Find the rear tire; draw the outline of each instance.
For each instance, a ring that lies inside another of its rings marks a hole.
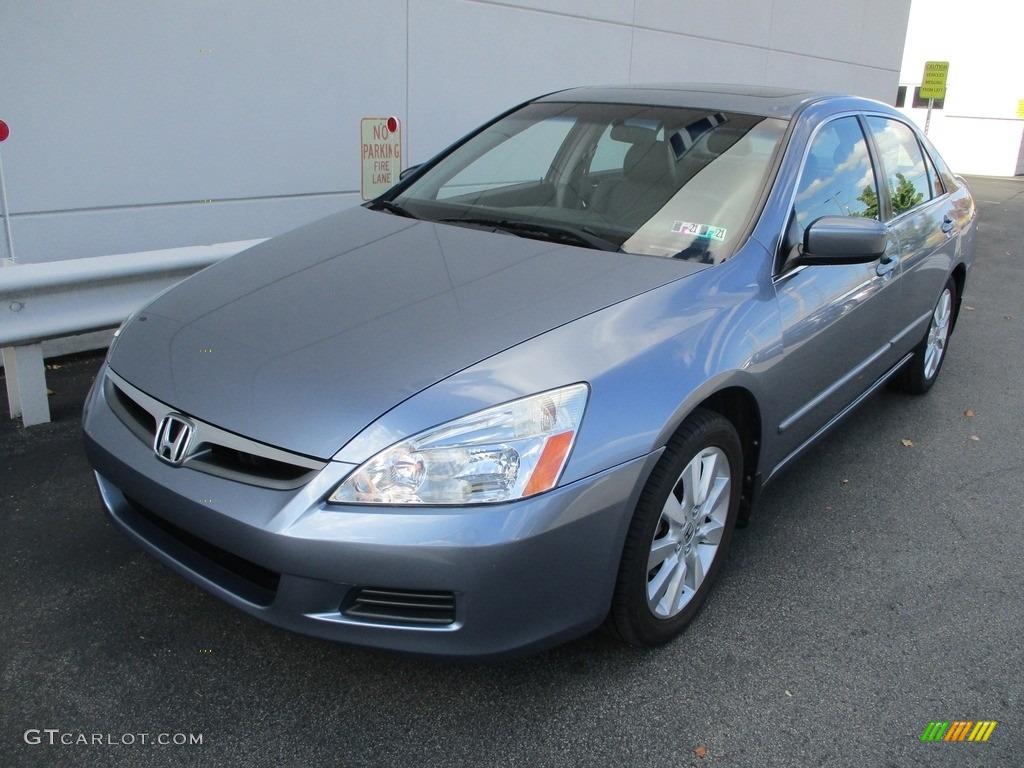
[[[946,354],[952,329],[957,298],[957,288],[953,279],[949,277],[936,303],[925,336],[915,349],[913,355],[896,377],[895,383],[899,389],[915,394],[927,393],[936,381]]]
[[[641,493],[626,538],[607,628],[625,642],[638,646],[655,646],[673,639],[695,617],[710,590],[735,527],[742,489],[743,466],[741,441],[731,422],[715,412],[699,408],[687,419],[668,444]]]

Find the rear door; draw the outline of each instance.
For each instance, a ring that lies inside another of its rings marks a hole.
[[[883,194],[888,198],[890,217],[887,223],[898,239],[902,276],[902,293],[897,326],[905,331],[904,337],[896,342],[900,350],[907,351],[919,342],[926,331],[929,317],[951,271],[959,246],[958,235],[963,218],[931,159],[923,149],[914,130],[905,122],[889,116],[868,116],[866,122],[880,162]]]

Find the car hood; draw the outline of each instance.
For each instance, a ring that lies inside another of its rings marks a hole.
[[[700,265],[666,259],[597,251],[456,226],[423,222],[357,207],[282,235],[203,270],[155,300],[123,330],[110,355],[110,368],[140,389],[184,413],[220,427],[287,450],[326,459],[378,417],[417,392],[481,360],[546,331],[702,269]]]

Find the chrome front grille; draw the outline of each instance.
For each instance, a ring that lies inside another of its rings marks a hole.
[[[195,425],[195,432],[181,466],[244,483],[280,490],[292,489],[302,486],[326,466],[325,462],[305,456],[281,450],[227,431],[189,416],[189,422]],[[108,369],[105,374],[104,395],[112,410],[131,432],[149,446],[153,448],[159,426],[166,416],[178,413],[173,408],[151,397]]]

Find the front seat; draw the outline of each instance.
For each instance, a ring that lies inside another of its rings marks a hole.
[[[591,206],[609,221],[636,229],[655,214],[671,197],[676,190],[672,173],[671,156],[666,142],[656,140],[654,131],[646,130],[644,140],[635,141],[625,155],[622,178],[614,182],[603,184],[596,190]]]

